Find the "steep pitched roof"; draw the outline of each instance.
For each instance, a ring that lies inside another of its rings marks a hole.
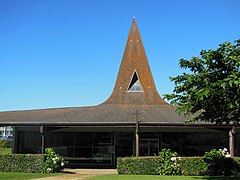
[[[152,74],[149,65],[140,33],[137,24],[135,17],[133,19],[132,25],[128,37],[125,49],[119,71],[115,86],[112,94],[109,98],[104,104],[122,104],[149,105],[165,105],[167,104],[159,95],[156,89]],[[134,77],[137,81],[139,88],[137,86],[135,91],[129,91],[131,85],[134,85]],[[138,92],[137,88],[140,90]]]
[[[97,106],[68,108],[60,108],[37,110],[16,111],[8,112],[0,112],[0,125],[37,125],[41,124],[46,125],[97,125],[101,124],[106,125],[115,125],[115,126],[131,124],[135,125],[135,118],[134,114],[137,109],[142,114],[139,118],[142,124],[150,125],[155,124],[164,125],[184,125],[185,116],[179,116],[175,111],[176,108],[169,105],[160,97],[156,89],[142,41],[135,18],[134,17],[131,28],[129,33],[127,42],[119,72],[114,89],[111,96],[103,103]]]

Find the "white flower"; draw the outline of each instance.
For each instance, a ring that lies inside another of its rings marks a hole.
[[[176,157],[171,157],[171,161],[176,161]]]
[[[53,163],[56,164],[56,161],[54,159]]]
[[[227,148],[224,148],[223,151],[227,152]]]
[[[54,158],[57,160],[60,158],[56,157]]]
[[[228,153],[225,155],[226,158],[230,158],[231,156],[232,155]]]
[[[65,163],[61,162],[61,166],[64,166],[64,164]]]
[[[52,169],[51,168],[47,168],[47,172],[51,172]]]

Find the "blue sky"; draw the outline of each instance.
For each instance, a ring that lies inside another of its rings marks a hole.
[[[126,0],[113,1],[99,0],[15,0],[0,0],[0,111],[35,109],[97,105],[107,99],[113,89],[124,50],[128,34],[132,21],[132,16],[136,17],[156,86],[160,94],[171,93],[173,89],[173,83],[169,81],[169,76],[175,76],[184,71],[179,68],[177,61],[181,58],[189,59],[193,56],[198,56],[201,49],[216,49],[220,43],[227,41],[232,42],[239,38],[240,28],[240,1],[236,0],[167,0],[152,0],[144,1],[134,0],[130,1]]]

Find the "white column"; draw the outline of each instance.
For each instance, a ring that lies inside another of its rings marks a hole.
[[[235,155],[236,149],[235,151],[236,146],[236,142],[235,144],[236,140],[236,136],[235,138],[236,134],[236,130],[235,126],[232,126],[232,127],[229,132],[229,150],[232,157],[236,156]]]

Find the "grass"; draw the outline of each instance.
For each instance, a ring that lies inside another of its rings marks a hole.
[[[200,176],[167,176],[149,175],[103,175],[99,176],[96,176],[88,178],[87,180],[113,180],[111,179],[118,180],[164,180],[240,180],[240,177],[220,177]],[[39,178],[64,175],[61,173],[52,174],[32,173],[26,173],[6,172],[0,172],[0,180],[25,180]]]
[[[50,174],[34,173],[25,173],[9,172],[0,172],[0,180],[24,180],[38,178],[47,177],[54,176],[63,175],[60,173]]]
[[[7,154],[12,154],[12,148],[0,148],[0,155]]]
[[[240,177],[218,177],[200,176],[167,176],[149,175],[104,175],[100,176],[97,176],[89,178],[88,180],[113,180],[111,179],[118,180],[205,180],[240,180]]]

